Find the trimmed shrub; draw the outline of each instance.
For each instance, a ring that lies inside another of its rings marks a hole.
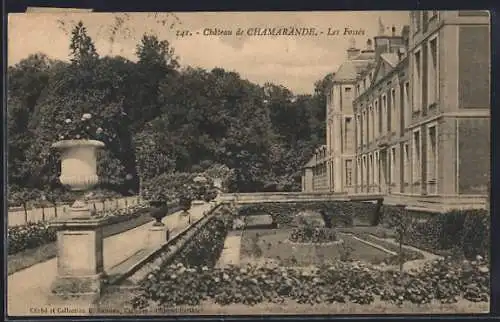
[[[408,243],[422,249],[437,253],[448,254],[451,252],[459,252],[469,259],[473,259],[478,255],[489,259],[490,241],[490,216],[488,211],[484,210],[454,210],[449,212],[435,215],[426,221],[422,222],[415,221],[412,225],[407,235]]]

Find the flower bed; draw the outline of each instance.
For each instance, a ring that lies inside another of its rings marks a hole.
[[[57,240],[56,230],[48,225],[48,223],[39,222],[41,223],[29,223],[25,225],[10,227],[8,229],[8,253],[9,255],[17,253],[26,249],[34,248]]]
[[[336,232],[332,229],[316,227],[306,226],[307,227],[294,228],[290,234],[289,239],[291,242],[298,243],[327,243],[332,242],[337,240]]]
[[[222,208],[220,213],[206,224],[187,244],[177,256],[176,260],[177,262],[187,266],[201,266],[206,265],[213,267],[217,262],[221,254],[224,247],[224,242],[228,232],[232,227],[232,221],[226,212],[226,208]]]
[[[133,306],[143,308],[152,304],[167,305],[199,305],[202,301],[210,300],[223,305],[238,303],[251,305],[263,302],[282,302],[286,299],[294,300],[298,303],[317,303],[350,302],[362,304],[371,304],[378,296],[381,300],[401,304],[406,301],[421,304],[436,300],[446,303],[452,303],[461,298],[476,302],[489,300],[489,271],[483,267],[481,262],[469,262],[455,263],[444,260],[438,260],[427,265],[422,271],[409,273],[379,270],[375,267],[354,262],[339,262],[331,266],[302,270],[296,268],[253,266],[212,269],[206,266],[187,267],[180,263],[161,268],[150,274],[141,286],[141,292],[133,300]]]

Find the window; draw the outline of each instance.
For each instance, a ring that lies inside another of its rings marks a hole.
[[[421,141],[420,132],[421,131],[417,130],[413,132],[413,154],[412,152],[413,159],[412,157],[413,165],[413,183],[415,183],[420,182],[421,178]]]
[[[428,50],[428,55],[429,59],[428,66],[428,101],[429,105],[437,103],[439,96],[439,68],[438,61],[439,57],[438,52],[438,38],[436,37],[429,41]]]
[[[373,177],[374,170],[373,155],[371,154],[369,154],[369,174],[368,183],[370,186],[374,184],[373,183],[374,175]]]
[[[369,125],[370,129],[370,142],[374,140],[375,138],[375,133],[374,129],[375,123],[374,111],[372,106],[370,106],[370,117],[369,115],[370,121]]]
[[[362,139],[363,137],[363,144],[367,144],[368,140],[368,124],[366,115],[366,111],[363,111],[362,116],[362,120],[363,134]]]
[[[351,104],[352,104],[353,97],[352,92],[352,87],[344,87],[344,96],[342,100],[343,101],[342,105],[347,106]]]
[[[375,134],[376,136],[380,136],[381,129],[380,126],[380,113],[379,102],[377,99],[375,102]]]
[[[403,104],[404,122],[406,128],[409,125],[410,121],[410,86],[409,82],[405,82],[403,92]]]
[[[371,111],[372,109],[370,105],[366,114],[367,117],[366,120],[367,139],[366,143],[368,144],[370,143],[372,139],[371,132]]]
[[[409,183],[411,181],[410,178],[410,159],[411,161],[409,145],[410,144],[406,143],[404,145],[404,161],[403,159],[404,166],[403,164],[404,169],[404,173],[403,178],[405,183]]]
[[[349,142],[352,138],[352,127],[351,129],[352,123],[351,124],[352,119],[350,117],[346,117],[344,123],[345,121],[344,130],[344,147],[343,151],[348,151],[352,148],[349,146]]]
[[[366,162],[366,155],[363,155],[363,185],[366,185],[367,183],[368,178]]]
[[[391,111],[390,115],[391,123],[391,131],[394,132],[397,130],[398,117],[397,112],[397,106],[398,106],[396,98],[396,93],[395,89],[391,89],[391,96],[390,94],[391,100]]]
[[[346,186],[351,186],[352,184],[352,161],[350,160],[346,160],[345,164],[346,172]]]
[[[361,185],[362,180],[361,179],[361,162],[360,158],[357,158],[356,161],[356,183],[358,186]]]
[[[356,134],[356,143],[358,147],[361,145],[361,136],[360,119],[360,115],[358,114],[356,114],[356,126],[355,130]]]
[[[388,116],[387,103],[387,98],[385,94],[382,97],[382,128],[381,133],[384,134],[387,132],[387,120]]]
[[[363,90],[366,90],[367,86],[366,87],[367,82],[366,79],[367,78],[363,79]]]
[[[396,182],[396,177],[395,173],[396,167],[396,149],[394,146],[390,151],[390,172],[389,174],[390,178],[390,182],[393,186]]]
[[[414,55],[414,69],[413,73],[414,81],[413,87],[414,91],[414,98],[413,111],[419,111],[421,110],[422,98],[422,83],[421,60],[421,55],[420,51],[417,51]]]
[[[438,162],[437,155],[438,151],[437,146],[437,125],[436,124],[428,126],[428,141],[429,143],[427,147],[428,149],[427,155],[428,157],[427,166],[428,178],[429,182],[433,183],[437,180],[438,166]]]
[[[374,184],[377,185],[379,184],[379,174],[380,162],[379,153],[376,151],[375,150],[374,157],[375,164],[374,169]]]

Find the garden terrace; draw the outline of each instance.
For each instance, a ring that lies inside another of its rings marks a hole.
[[[312,311],[319,313],[430,313],[483,312],[488,310],[489,292],[489,274],[487,258],[477,257],[469,262],[455,256],[445,259],[406,245],[414,242],[409,239],[397,245],[398,230],[393,228],[399,208],[389,209],[394,213],[383,217],[378,226],[370,226],[372,217],[364,212],[375,209],[376,204],[347,205],[341,202],[322,203],[303,203],[247,205],[236,208],[221,208],[213,213],[209,222],[192,233],[190,240],[176,250],[169,249],[135,279],[115,289],[110,288],[99,303],[104,307],[115,306],[128,307],[131,312],[153,312],[156,307],[184,307],[189,312],[205,314],[236,314],[271,313],[306,313]],[[337,222],[328,227],[321,212],[345,212],[354,220]],[[462,224],[474,220],[470,213],[455,216],[467,218]],[[434,225],[437,217],[428,217],[426,225]],[[449,225],[443,224],[439,227],[444,233]],[[416,221],[421,226],[424,220]],[[236,224],[243,219],[243,225]],[[398,265],[404,261],[402,269]]]
[[[57,253],[57,247],[56,243],[57,235],[57,230],[47,222],[39,222],[24,225],[9,227],[7,235],[8,241],[8,274],[12,274],[20,270],[50,259],[56,257]],[[129,206],[123,209],[108,210],[99,212],[96,217],[102,216],[109,217],[107,224],[103,228],[103,236],[104,238],[116,235],[146,224],[153,221],[149,212],[149,208],[142,204]],[[168,215],[174,214],[180,210],[180,206],[174,205],[168,211]]]
[[[47,305],[61,305],[68,308],[69,303],[50,303],[51,285],[57,276],[57,259],[53,258],[19,271],[8,276],[8,314],[26,314],[26,307],[43,307]],[[141,226],[104,238],[103,243],[104,270],[109,278],[109,282],[120,280],[120,276],[140,267],[145,258],[157,247],[148,243],[149,230],[152,226],[151,221]],[[189,216],[180,211],[166,217],[162,221],[169,230],[171,239],[175,241],[178,237],[186,234],[193,225],[204,217],[207,212],[217,206],[212,202],[193,206]],[[88,313],[88,303],[82,303],[83,306]],[[77,302],[71,302],[72,307],[78,306]],[[43,274],[44,279],[40,279]]]

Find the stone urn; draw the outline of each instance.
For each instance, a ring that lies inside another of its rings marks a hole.
[[[75,201],[71,208],[71,217],[90,217],[90,212],[86,203],[83,199],[84,194],[98,183],[97,166],[97,149],[106,147],[103,142],[95,140],[85,140],[62,140],[54,143],[52,147],[61,151],[61,174],[59,179],[62,184],[69,187],[70,191],[78,191],[82,194],[81,198]]]
[[[151,216],[157,221],[152,225],[157,226],[164,226],[163,222],[162,224],[162,219],[167,216],[168,210],[168,206],[166,202],[162,201],[150,201],[149,203],[151,210]]]
[[[187,214],[189,211],[191,207],[192,203],[192,198],[184,196],[182,196],[179,200],[179,204],[184,213]]]

